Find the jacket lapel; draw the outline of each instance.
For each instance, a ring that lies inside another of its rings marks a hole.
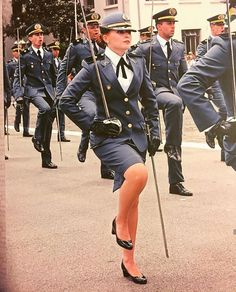
[[[151,45],[152,45],[152,53],[159,55],[159,56],[162,55],[162,57],[166,58],[166,57],[158,40],[156,39],[158,38],[153,38]]]
[[[105,56],[105,59],[100,62],[101,66],[100,65],[101,72],[105,78],[106,79],[108,80],[112,87],[114,87],[119,90],[123,95],[124,93],[124,92],[117,78],[116,74],[114,70],[111,62],[109,58]]]
[[[140,72],[140,68],[137,64],[136,60],[128,57],[130,65],[132,66],[133,72],[133,77],[130,85],[126,93],[128,95],[133,88],[136,83],[137,85],[137,80],[138,76],[140,76],[139,70]]]

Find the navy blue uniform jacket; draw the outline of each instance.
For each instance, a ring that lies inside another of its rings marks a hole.
[[[130,54],[128,58],[133,69],[134,75],[129,88],[125,94],[118,80],[109,58],[103,55],[97,63],[100,73],[103,86],[111,117],[116,117],[122,122],[122,131],[116,139],[123,141],[132,139],[141,153],[147,149],[147,140],[145,132],[145,127],[144,118],[140,110],[139,100],[141,102],[147,115],[147,119],[151,129],[151,133],[156,136],[159,136],[158,119],[158,109],[156,99],[148,73],[145,64],[145,60],[141,57]],[[79,108],[77,104],[84,92],[91,88],[96,97],[97,113],[97,118],[102,120],[106,118],[94,64],[83,62],[84,67],[68,85],[62,96],[59,104],[63,112],[75,123],[82,129],[84,125],[78,121]],[[105,139],[115,139],[95,135],[91,132],[91,144],[92,148],[99,146]]]

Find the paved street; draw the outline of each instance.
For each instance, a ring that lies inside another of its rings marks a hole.
[[[148,279],[148,284],[141,287],[123,278],[120,267],[121,259],[121,248],[115,243],[115,237],[111,235],[111,222],[116,214],[117,204],[117,195],[112,193],[112,181],[101,179],[99,173],[99,161],[90,149],[85,164],[78,163],[76,156],[80,136],[75,127],[67,122],[67,136],[72,142],[63,144],[63,161],[60,161],[59,148],[56,133],[53,134],[52,143],[53,161],[60,167],[56,170],[41,169],[40,154],[34,150],[30,138],[23,138],[21,133],[17,133],[10,127],[10,151],[7,153],[10,159],[6,162],[6,203],[8,275],[9,292],[101,292],[139,291],[158,292],[205,292],[209,291],[220,292],[236,292],[236,187],[235,172],[219,160],[221,150],[212,150],[203,146],[203,135],[198,133],[189,118],[185,123],[183,158],[183,166],[185,178],[185,186],[194,192],[194,197],[187,198],[168,194],[167,160],[163,151],[155,156],[156,168],[168,243],[170,258],[165,257],[159,216],[150,158],[147,163],[149,170],[149,181],[140,199],[140,216],[137,243],[136,258],[141,269]],[[10,125],[12,125],[13,112],[10,112]],[[31,125],[35,125],[32,118]]]

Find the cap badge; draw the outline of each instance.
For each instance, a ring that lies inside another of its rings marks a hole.
[[[35,24],[34,29],[36,30],[41,29],[41,25],[39,24]]]
[[[130,21],[129,17],[125,14],[122,15],[123,20],[128,21]]]
[[[99,14],[98,13],[94,13],[91,15],[91,19],[94,20],[99,20]]]
[[[171,16],[175,16],[177,14],[177,10],[175,8],[171,8],[169,9],[169,13]]]

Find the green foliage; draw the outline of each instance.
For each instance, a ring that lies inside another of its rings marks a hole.
[[[25,29],[32,24],[38,22],[43,24],[47,29],[46,33],[52,33],[55,39],[57,39],[60,41],[63,48],[67,46],[70,38],[71,30],[73,28],[72,40],[75,38],[75,26],[74,5],[74,1],[70,0],[12,0],[12,7],[13,13],[11,18],[11,22],[4,29],[4,34],[8,36],[16,36],[16,28],[20,28],[20,36],[21,38],[26,36]],[[77,14],[79,15],[81,11],[78,3],[77,6]]]

